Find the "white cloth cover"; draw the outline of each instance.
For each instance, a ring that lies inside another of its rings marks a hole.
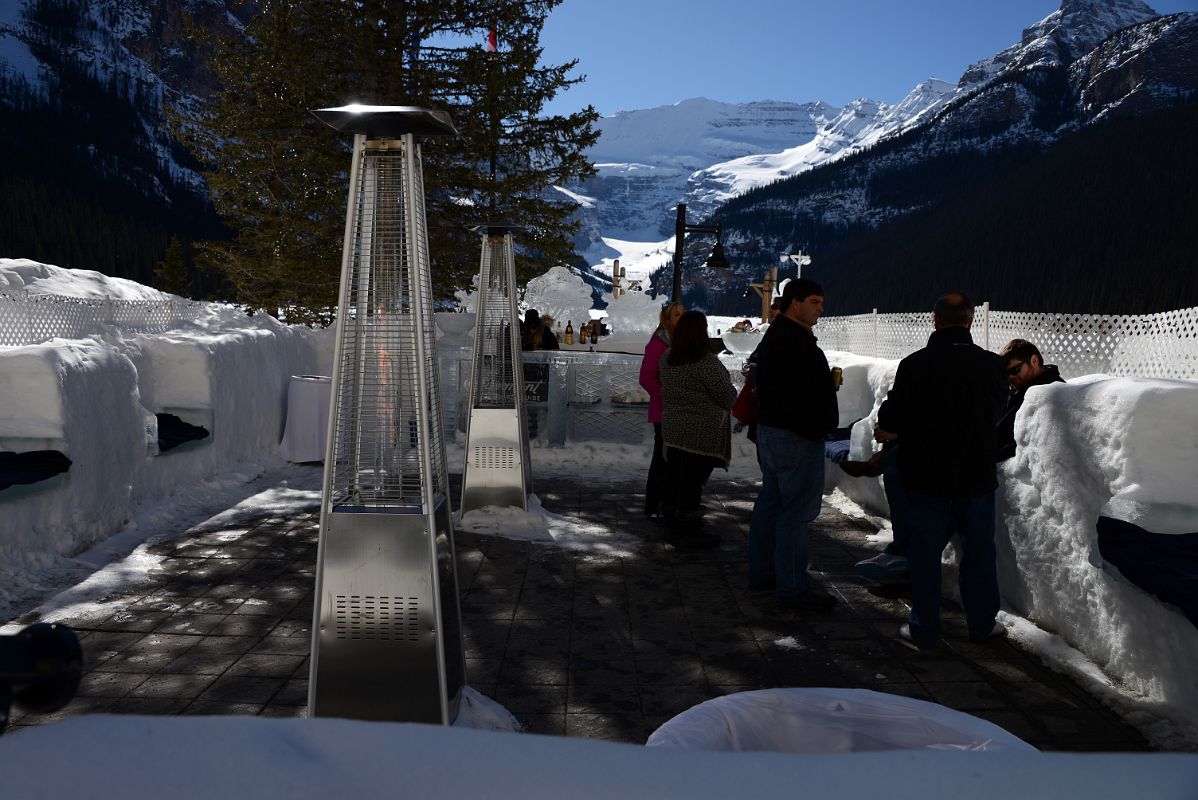
[[[284,436],[280,444],[280,453],[287,461],[299,463],[325,460],[326,451],[327,429],[331,388],[331,376],[291,376],[288,389],[287,413]]]
[[[736,693],[703,702],[670,719],[650,735],[646,745],[705,751],[764,751],[798,753],[832,753],[921,749],[980,751],[1035,751],[1035,748],[990,722],[929,702],[868,690],[855,689],[783,688]]]

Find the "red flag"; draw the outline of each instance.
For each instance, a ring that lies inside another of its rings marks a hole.
[[[497,52],[497,36],[494,24],[488,29],[487,40],[485,50],[488,52]]]

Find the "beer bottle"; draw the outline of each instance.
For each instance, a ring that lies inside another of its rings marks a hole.
[[[572,325],[572,321],[568,320],[565,332],[565,344],[570,345],[574,344],[574,330]]]

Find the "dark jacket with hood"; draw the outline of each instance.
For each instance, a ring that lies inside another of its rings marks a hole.
[[[899,435],[898,467],[904,486],[914,492],[941,496],[964,497],[992,492],[996,488],[995,463],[996,446],[995,427],[1005,400],[1006,384],[1002,358],[975,345],[967,327],[949,327],[934,331],[925,347],[900,361],[894,383],[877,416],[880,428]]]

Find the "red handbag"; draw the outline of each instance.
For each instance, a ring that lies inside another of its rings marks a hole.
[[[750,375],[746,380],[735,401],[731,411],[732,416],[742,423],[747,424],[756,423],[758,416],[758,410],[755,395],[755,388]]]

